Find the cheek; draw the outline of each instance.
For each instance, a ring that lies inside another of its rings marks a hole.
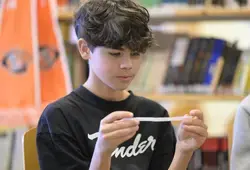
[[[101,59],[100,57],[98,60],[94,60],[93,59],[92,64],[95,70],[95,72],[99,74],[99,75],[103,75],[106,76],[110,74],[108,73],[111,73],[114,68],[113,67],[111,61],[108,61],[103,58]]]
[[[142,60],[141,62],[141,59],[136,59],[138,60],[134,60],[133,63],[133,67],[134,73],[137,73],[139,71],[141,64]]]

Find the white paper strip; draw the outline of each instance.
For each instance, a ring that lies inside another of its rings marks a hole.
[[[147,122],[162,122],[177,121],[181,121],[187,118],[192,118],[192,116],[187,116],[183,117],[185,116],[182,116],[178,117],[138,117],[128,118],[131,119],[136,119],[140,121]]]

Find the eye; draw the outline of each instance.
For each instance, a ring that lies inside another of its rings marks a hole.
[[[117,57],[121,56],[121,53],[119,52],[110,52],[109,54],[115,57]]]
[[[131,56],[140,56],[140,53],[138,52],[133,52],[132,51]]]

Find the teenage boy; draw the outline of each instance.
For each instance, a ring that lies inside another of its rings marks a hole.
[[[192,118],[188,117],[182,121],[176,139],[173,127],[170,122],[164,123],[140,122],[133,117],[165,117],[169,116],[167,111],[159,104],[143,97],[137,96],[131,91],[126,90],[138,71],[140,66],[142,56],[153,43],[152,33],[148,27],[149,17],[148,11],[143,7],[130,0],[89,0],[83,4],[76,13],[74,22],[76,33],[79,39],[78,44],[79,51],[84,60],[88,60],[89,68],[89,76],[86,82],[66,96],[48,105],[42,114],[38,124],[37,135],[37,146],[40,166],[42,170],[156,170],[183,170],[187,168],[189,162],[193,152],[203,144],[207,136],[207,128],[203,121],[203,114],[198,110],[192,110],[189,114]]]

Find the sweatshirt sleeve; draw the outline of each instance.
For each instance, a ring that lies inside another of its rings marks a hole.
[[[231,166],[230,170],[249,170],[250,164],[250,114],[250,96],[248,96],[248,97],[244,99],[238,108],[237,111],[235,118],[234,125],[234,129],[233,142],[232,146],[230,166]]]
[[[85,152],[81,149],[79,143],[72,134],[67,122],[64,117],[61,109],[54,106],[50,105],[44,111],[38,124],[36,141],[37,147],[38,156],[40,168],[42,170],[88,170],[91,158],[87,157]]]

